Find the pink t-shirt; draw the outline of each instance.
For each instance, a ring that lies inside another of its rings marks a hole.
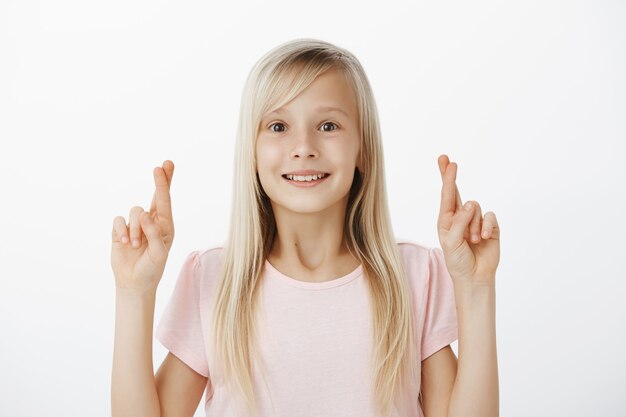
[[[283,417],[323,416],[328,417],[377,417],[371,407],[369,370],[372,340],[370,306],[367,283],[360,266],[347,275],[326,282],[306,282],[284,275],[266,261],[261,286],[261,304],[266,326],[261,326],[260,349],[267,368],[266,380],[255,375],[254,386],[260,416]],[[163,346],[197,372],[208,378],[204,395],[206,416],[235,417],[225,386],[212,383],[210,376],[210,362],[205,343],[223,248],[215,247],[201,251],[192,251],[184,261],[173,292],[155,332],[155,337]],[[441,248],[429,248],[408,240],[396,239],[411,288],[417,351],[422,360],[458,339],[457,320],[453,284],[444,262]],[[418,401],[419,379],[405,412],[395,412],[394,417],[424,417]]]

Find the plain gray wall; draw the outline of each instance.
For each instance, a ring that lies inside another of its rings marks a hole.
[[[502,254],[497,277],[497,329],[501,416],[624,416],[626,285],[625,243],[626,35],[626,3],[620,1],[408,2],[316,1],[306,6],[297,2],[81,1],[0,1],[0,120],[2,191],[0,257],[0,415],[109,416],[115,297],[110,259],[112,218],[127,215],[134,204],[148,209],[153,191],[152,169],[170,158],[177,165],[171,190],[177,235],[158,292],[155,327],[171,294],[183,259],[191,251],[225,241],[230,210],[234,140],[241,90],[250,68],[265,51],[292,38],[316,37],[351,50],[362,62],[373,86],[382,125],[389,201],[395,235],[438,247],[437,227],[441,182],[436,159],[443,152],[459,164],[458,183],[463,200],[478,200],[484,212],[494,211],[501,225]],[[154,371],[168,352],[154,340]],[[203,416],[202,403],[195,416]]]

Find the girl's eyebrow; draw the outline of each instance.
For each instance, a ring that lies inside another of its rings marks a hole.
[[[338,107],[328,106],[320,106],[316,108],[316,111],[323,112],[327,112],[336,111],[342,113],[347,117],[349,116],[346,111]]]
[[[347,117],[349,117],[348,113],[342,109],[338,107],[330,106],[319,106],[313,110],[320,112],[330,112],[334,111],[339,112],[343,114]],[[290,113],[285,109],[281,108],[266,114],[264,117],[268,117],[272,115],[273,114],[286,113]]]

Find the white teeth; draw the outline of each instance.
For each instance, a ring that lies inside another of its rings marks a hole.
[[[325,177],[327,175],[325,174],[320,174],[316,175],[299,176],[289,175],[285,175],[288,179],[298,181],[310,181]]]

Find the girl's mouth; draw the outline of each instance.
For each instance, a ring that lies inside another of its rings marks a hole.
[[[325,181],[331,175],[329,174],[325,174],[325,176],[321,178],[313,180],[307,181],[303,181],[291,180],[289,179],[285,176],[283,176],[284,180],[290,184],[297,187],[306,188],[315,186]]]

